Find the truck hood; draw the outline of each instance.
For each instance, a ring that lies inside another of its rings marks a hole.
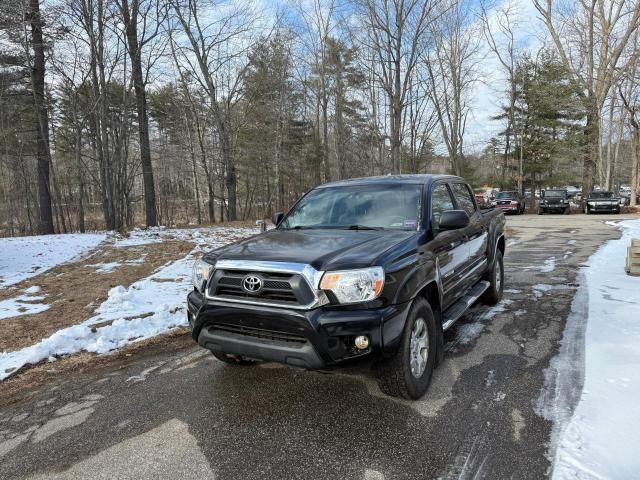
[[[372,266],[376,264],[376,260],[387,250],[418,234],[416,231],[392,230],[352,230],[330,229],[311,229],[307,230],[272,230],[216,250],[207,255],[209,259],[295,262],[309,264],[318,270],[324,271]]]

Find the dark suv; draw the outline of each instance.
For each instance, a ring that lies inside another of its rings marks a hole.
[[[570,214],[570,201],[566,189],[549,189],[541,192],[541,197],[538,208],[538,214],[541,215],[544,213],[559,213]]]
[[[193,274],[194,289],[188,296],[188,317],[194,339],[222,362],[248,366],[263,359],[311,369],[322,369],[366,356],[376,361],[381,389],[388,394],[408,398],[420,398],[428,387],[434,367],[443,360],[443,334],[478,298],[495,305],[503,293],[504,215],[498,210],[480,210],[468,185],[460,177],[437,175],[405,175],[357,179],[322,185],[304,195],[287,214],[273,215],[277,228],[211,252],[195,263]]]
[[[609,191],[592,191],[588,197],[585,206],[585,213],[589,214],[597,212],[606,212],[619,214],[621,210],[621,201],[620,197]]]

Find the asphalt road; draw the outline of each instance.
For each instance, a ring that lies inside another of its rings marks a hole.
[[[505,300],[497,307],[476,306],[446,333],[446,362],[436,370],[430,391],[418,402],[399,401],[382,395],[367,364],[330,373],[311,372],[270,364],[252,368],[223,365],[198,348],[131,357],[125,368],[106,366],[90,374],[62,375],[50,384],[38,386],[30,401],[18,402],[0,411],[0,478],[114,478],[319,479],[472,479],[543,478],[550,472],[549,448],[551,423],[537,414],[549,361],[556,354],[575,291],[579,267],[604,241],[620,236],[617,230],[603,222],[625,216],[525,216],[508,218],[508,226],[517,230],[507,244]],[[575,391],[581,389],[580,350],[576,351]]]

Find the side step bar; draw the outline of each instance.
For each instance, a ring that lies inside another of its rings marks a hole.
[[[480,281],[464,296],[446,310],[443,314],[443,331],[445,331],[453,325],[480,297],[489,287],[490,283],[487,281]]]

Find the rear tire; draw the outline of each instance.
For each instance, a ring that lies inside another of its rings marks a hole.
[[[406,321],[401,340],[400,346],[392,358],[384,360],[377,365],[378,373],[378,384],[381,391],[388,395],[408,399],[418,399],[424,395],[429,386],[436,363],[438,327],[434,314],[428,302],[423,298],[415,298]]]
[[[496,250],[496,255],[492,269],[490,271],[485,278],[490,284],[489,288],[485,291],[481,298],[482,302],[489,305],[495,305],[502,299],[504,287],[504,279],[503,256],[501,250]]]
[[[228,354],[219,353],[214,351],[211,351],[214,357],[220,361],[229,364],[243,366],[253,366],[260,362],[254,360],[250,360],[240,356]]]

